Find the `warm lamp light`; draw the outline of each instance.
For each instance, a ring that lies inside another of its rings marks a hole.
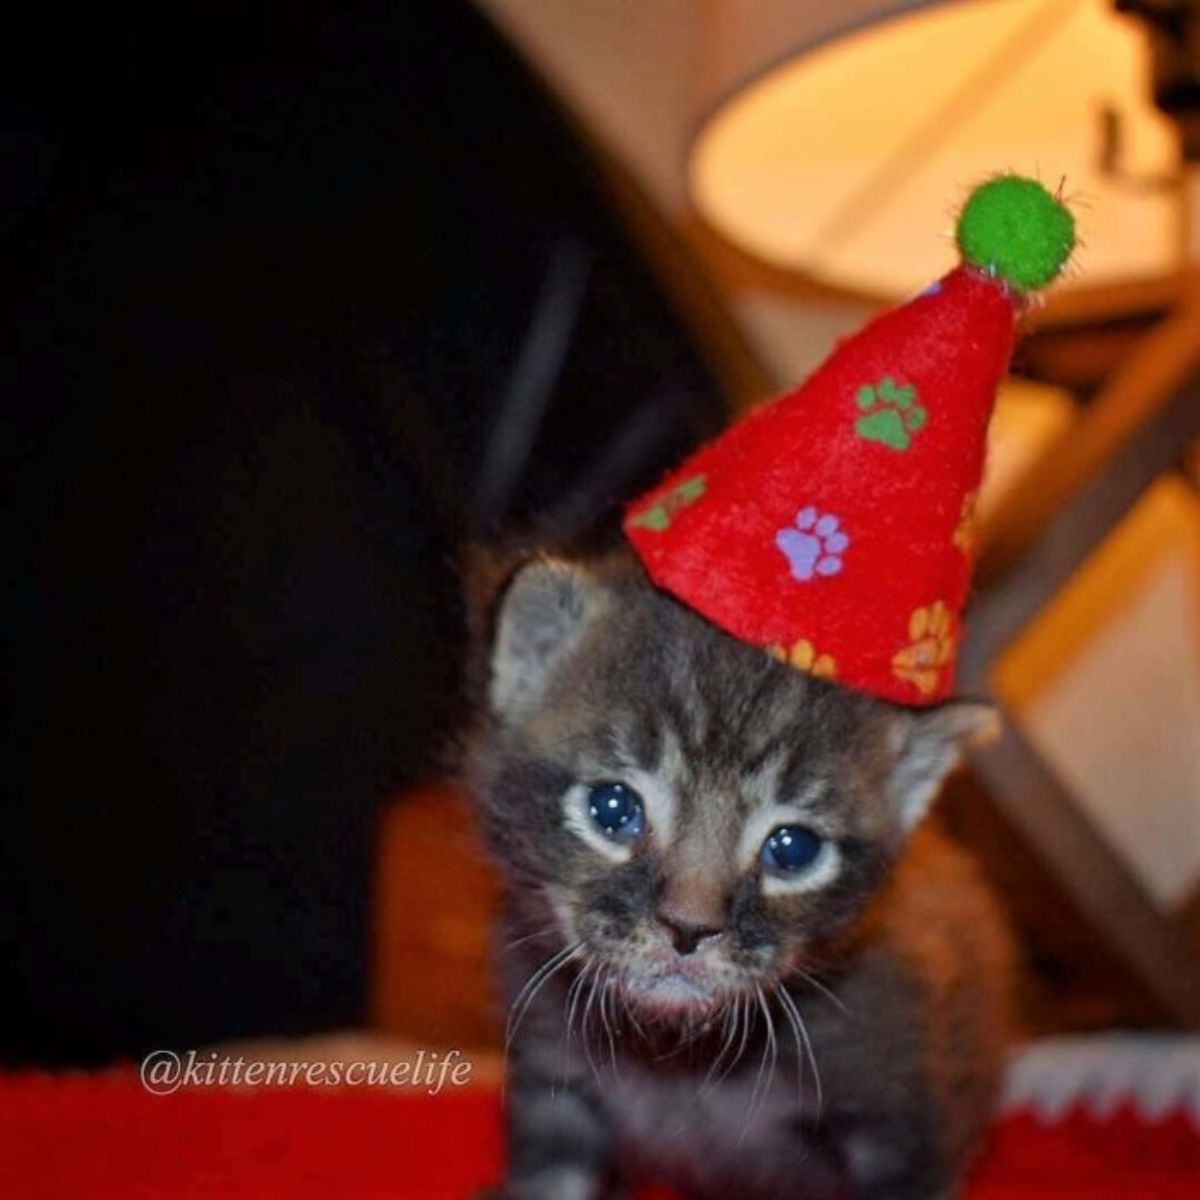
[[[702,127],[690,150],[689,176],[692,200],[705,219],[736,245],[770,264],[866,296],[892,298],[910,294],[955,265],[949,239],[954,212],[972,185],[1000,169],[1034,174],[1072,199],[1081,238],[1082,279],[1090,286],[1159,277],[1182,269],[1184,243],[1179,138],[1174,125],[1153,107],[1150,57],[1141,26],[1100,0],[968,0],[891,19],[818,46],[760,75],[724,102]]]

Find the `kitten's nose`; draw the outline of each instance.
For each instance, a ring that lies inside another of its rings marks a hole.
[[[696,951],[701,941],[718,935],[724,931],[722,927],[709,926],[692,924],[659,911],[656,919],[667,931],[677,952],[682,955],[690,955]]]
[[[701,941],[723,933],[727,919],[727,902],[725,892],[720,883],[708,875],[693,871],[683,871],[668,879],[656,913],[657,920],[669,934],[677,952],[682,955],[695,953]]]

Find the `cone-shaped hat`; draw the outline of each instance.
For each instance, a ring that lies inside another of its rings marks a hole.
[[[817,674],[890,700],[917,705],[939,701],[951,691],[961,609],[970,583],[972,510],[983,471],[986,433],[997,385],[1007,369],[1023,295],[1051,282],[1071,253],[1075,227],[1070,213],[1036,181],[1004,175],[977,188],[962,211],[956,233],[964,264],[908,303],[879,316],[843,343],[806,383],[741,420],[628,509],[624,529],[654,582],[727,632]]]

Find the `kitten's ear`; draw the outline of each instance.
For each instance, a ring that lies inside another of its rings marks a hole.
[[[1001,724],[998,710],[989,702],[968,700],[953,700],[929,709],[905,711],[894,724],[893,731],[898,750],[889,786],[892,799],[906,833],[912,830],[926,814],[947,775],[961,760],[965,746],[989,741],[999,736]]]
[[[489,703],[496,714],[508,717],[519,715],[538,702],[554,672],[607,602],[601,586],[585,569],[561,560],[542,557],[524,566],[514,575],[501,597],[490,661]]]

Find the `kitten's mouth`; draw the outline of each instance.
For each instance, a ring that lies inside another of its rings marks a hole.
[[[656,1008],[674,1009],[691,1009],[697,1007],[708,1007],[715,1000],[712,989],[679,972],[671,972],[661,976],[638,982],[633,990],[636,1000]]]
[[[651,969],[642,968],[622,973],[621,986],[629,1002],[648,1011],[666,1014],[688,1011],[692,1012],[713,1007],[719,999],[719,991],[710,970],[700,964],[682,960]]]

